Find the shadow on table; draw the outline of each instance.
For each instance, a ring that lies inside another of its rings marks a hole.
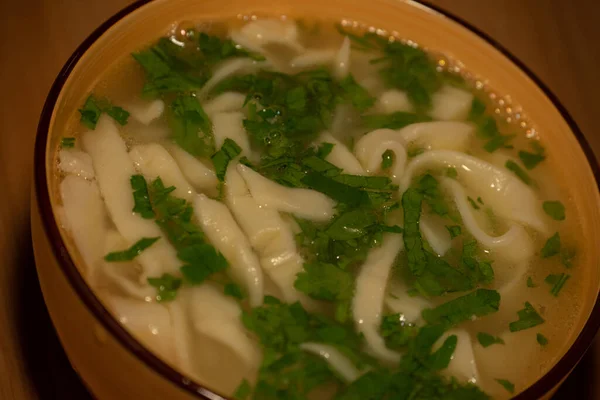
[[[65,399],[92,400],[93,398],[86,389],[79,378],[70,365],[54,329],[43,299],[35,267],[29,229],[28,226],[21,234],[21,241],[20,258],[15,265],[20,265],[18,280],[19,290],[18,302],[19,312],[18,328],[22,354],[25,361],[27,372],[40,399]],[[589,400],[600,398],[600,390],[594,386],[600,374],[594,361],[594,351],[590,350],[556,394],[552,400],[575,399]],[[599,342],[594,346],[600,346]]]

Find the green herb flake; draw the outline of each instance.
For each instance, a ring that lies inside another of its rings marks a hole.
[[[468,195],[467,199],[470,204],[475,210],[479,210],[480,208],[480,207],[474,199],[469,196]]]
[[[161,237],[156,237],[152,238],[143,238],[136,242],[131,247],[126,250],[108,253],[104,258],[106,262],[123,262],[132,260],[157,241]]]
[[[478,332],[477,334],[477,338],[480,344],[485,348],[486,348],[494,344],[505,344],[504,340],[499,337],[496,337],[487,333],[483,332]]]
[[[173,140],[184,150],[198,158],[203,158],[210,157],[215,151],[215,147],[211,121],[202,108],[198,99],[192,95],[179,95],[171,104],[169,108],[168,118]]]
[[[525,302],[525,307],[517,312],[518,320],[510,323],[509,326],[511,332],[515,332],[531,328],[539,325],[545,322],[545,321],[537,312],[534,308],[529,302]]]
[[[484,203],[481,197],[477,197],[477,202],[483,205],[484,205]]]
[[[371,96],[367,90],[358,84],[355,80],[351,74],[346,77],[340,83],[341,88],[343,92],[343,96],[347,102],[351,104],[359,111],[363,112],[367,110],[372,107],[375,103],[375,98]]]
[[[534,151],[535,152],[523,151],[519,151],[518,155],[521,161],[526,168],[530,170],[536,167],[537,165],[545,160],[545,149],[540,145],[538,141],[531,141],[530,144]]]
[[[80,121],[88,128],[94,130],[100,117],[102,110],[98,105],[96,100],[93,95],[89,95],[85,102],[83,106],[79,111],[81,116]]]
[[[543,334],[539,333],[537,333],[536,338],[537,342],[542,346],[546,346],[548,344],[548,340]]]
[[[75,144],[75,140],[77,140],[73,137],[65,137],[61,139],[60,147],[63,148],[73,148]]]
[[[551,285],[552,287],[550,292],[553,296],[557,297],[560,292],[567,281],[571,276],[568,274],[562,273],[560,274],[550,274],[545,278],[545,282]]]
[[[513,148],[508,143],[517,135],[502,135],[498,134],[489,140],[484,144],[484,148],[487,152],[492,153],[497,150],[501,148]]]
[[[430,324],[443,323],[441,324],[452,326],[475,317],[482,317],[498,311],[500,303],[500,295],[496,290],[482,289],[477,290],[447,302],[435,308],[423,310],[422,315],[423,319]]]
[[[385,340],[386,346],[392,349],[399,350],[405,349],[408,344],[416,337],[419,331],[419,328],[402,320],[401,314],[394,314],[390,315],[387,315],[382,318],[381,329],[381,335]]]
[[[528,277],[527,280],[527,287],[532,288],[538,287],[537,286],[533,281],[532,277]]]
[[[349,300],[352,296],[354,288],[354,280],[352,275],[348,272],[341,269],[335,265],[327,263],[315,264],[317,263],[305,263],[303,271],[298,274],[293,287],[315,299],[330,301],[340,301]]]
[[[446,226],[446,228],[450,234],[451,238],[452,239],[462,234],[462,230],[461,226],[457,225],[453,225],[451,226]]]
[[[452,167],[450,167],[446,169],[446,176],[452,179],[456,179],[458,175],[456,168]]]
[[[238,285],[234,283],[229,283],[224,286],[224,294],[240,300],[241,300],[245,297],[242,288]]]
[[[541,250],[541,254],[542,258],[547,258],[555,255],[560,253],[561,247],[561,242],[560,237],[558,232],[557,232],[548,239]]]
[[[245,379],[243,379],[243,380],[237,388],[233,396],[234,400],[244,400],[248,399],[252,392],[252,388],[249,382]]]
[[[181,286],[182,280],[173,276],[173,275],[165,273],[159,278],[147,278],[149,285],[156,288],[157,290],[156,300],[159,302],[166,302],[174,300],[176,296],[178,290]]]
[[[191,245],[181,249],[177,253],[177,257],[186,264],[179,268],[188,283],[195,284],[199,284],[205,281],[208,277],[214,273],[225,270],[229,265],[226,259],[211,245],[204,243]]]
[[[131,175],[130,182],[133,191],[134,205],[133,212],[140,214],[141,217],[145,219],[151,219],[155,217],[155,216],[149,196],[148,190],[147,183],[143,175]]]
[[[106,108],[103,111],[121,125],[123,126],[127,124],[130,113],[122,108],[117,106],[110,106]]]
[[[486,106],[484,102],[480,99],[476,97],[474,97],[472,102],[471,109],[469,115],[469,120],[473,121],[477,121],[480,118],[485,114]]]
[[[507,380],[503,379],[496,379],[497,382],[503,386],[506,390],[512,394],[515,390],[515,388],[514,384]]]
[[[512,172],[523,182],[528,185],[532,185],[533,181],[527,173],[517,164],[513,161],[509,160],[505,162],[505,167]]]
[[[224,182],[227,169],[230,162],[241,153],[242,149],[236,142],[229,138],[226,138],[220,150],[215,153],[211,158],[213,164],[215,168],[215,172],[217,177],[219,181]]]
[[[559,201],[545,201],[543,204],[543,209],[547,215],[548,215],[553,219],[559,221],[565,220],[565,208],[563,204]]]
[[[394,162],[395,156],[394,152],[391,150],[386,150],[382,155],[381,169],[384,170],[391,168]]]
[[[566,248],[562,248],[560,256],[561,258],[561,262],[566,268],[570,269],[573,265],[573,261],[576,255],[576,251],[574,249]]]

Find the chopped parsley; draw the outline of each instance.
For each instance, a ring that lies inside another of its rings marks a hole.
[[[537,333],[536,338],[537,342],[542,346],[546,346],[548,344],[548,340],[543,334],[539,333]]]
[[[566,248],[562,248],[560,255],[561,261],[562,264],[567,268],[571,268],[573,265],[573,259],[575,258],[576,254],[575,250],[574,249]]]
[[[557,297],[560,292],[567,281],[571,276],[568,274],[562,273],[560,274],[551,274],[546,277],[545,280],[546,283],[552,286],[550,291],[553,296]]]
[[[155,237],[153,238],[143,238],[139,240],[126,250],[108,253],[104,258],[106,262],[123,262],[132,260],[157,241],[161,237]]]
[[[98,99],[91,93],[86,100],[83,106],[79,111],[81,116],[80,121],[88,128],[94,130],[101,115],[104,112],[111,117],[121,125],[126,125],[130,114],[127,111],[120,107],[112,105],[107,99]]]
[[[527,280],[527,287],[532,288],[538,287],[537,286],[533,281],[532,277],[528,277]]]
[[[543,247],[541,251],[541,255],[544,259],[555,255],[560,253],[561,247],[561,243],[560,236],[558,232],[557,232],[547,240]]]
[[[195,284],[199,284],[205,281],[211,275],[217,272],[224,270],[228,267],[228,262],[212,245],[205,243],[200,244],[192,244],[178,249],[177,257],[186,264],[179,268],[188,283]]]
[[[386,150],[382,155],[381,169],[384,170],[391,168],[394,162],[395,156],[393,151],[391,150]]]
[[[182,280],[173,276],[173,275],[166,273],[158,278],[147,278],[149,285],[156,288],[157,290],[156,300],[159,302],[166,302],[174,300],[176,297],[178,289],[182,286]]]
[[[235,298],[241,300],[245,297],[242,288],[238,285],[234,283],[229,283],[224,286],[224,294]]]
[[[523,151],[519,151],[518,155],[521,161],[525,167],[529,170],[533,169],[540,163],[544,161],[546,157],[545,154],[545,149],[536,141],[531,141],[531,146],[535,152]]]
[[[226,173],[229,162],[231,161],[241,153],[242,149],[236,142],[229,138],[226,138],[220,150],[215,153],[211,158],[215,171],[217,177],[219,181],[223,182],[225,178]]]
[[[518,320],[510,323],[509,326],[510,331],[514,332],[531,328],[539,325],[545,322],[545,321],[537,312],[534,308],[529,302],[525,302],[525,307],[517,312]]]
[[[497,382],[503,386],[506,390],[512,394],[513,393],[514,393],[515,388],[514,384],[509,381],[505,379],[496,379]]]
[[[461,226],[457,225],[454,225],[450,226],[446,226],[446,228],[450,234],[451,239],[453,239],[458,236],[461,235],[462,231],[462,230]]]
[[[453,326],[461,322],[469,320],[475,317],[482,317],[498,311],[500,303],[500,295],[496,290],[482,289],[477,290],[442,304],[436,308],[423,310],[422,315],[423,319],[430,324],[434,324],[441,323],[448,326]]]
[[[143,175],[131,175],[130,182],[133,191],[134,205],[133,212],[140,214],[141,217],[145,219],[153,219],[155,216],[149,196],[148,190],[147,183]]]
[[[493,116],[486,115],[485,113],[487,106],[481,99],[474,97],[469,115],[469,120],[475,123],[477,127],[477,133],[479,137],[486,140],[486,142],[483,147],[486,151],[491,153],[501,148],[513,148],[509,143],[516,135],[502,135],[498,129],[497,122]]]
[[[243,379],[242,383],[238,386],[233,396],[234,400],[245,400],[249,398],[252,393],[252,388],[249,382],[245,379]]]
[[[65,137],[61,139],[60,147],[63,148],[73,148],[75,144],[75,140],[77,140],[73,137]]]
[[[381,329],[381,334],[385,341],[387,347],[397,350],[405,350],[410,341],[416,337],[419,331],[419,327],[410,323],[403,321],[400,314],[393,314],[391,315],[387,315],[382,318]]]
[[[446,169],[446,176],[453,179],[456,179],[458,175],[456,168],[452,167],[450,167]]]
[[[170,105],[168,115],[168,119],[172,134],[172,139],[185,151],[198,158],[206,158],[212,156],[215,151],[215,147],[212,124],[208,116],[203,109],[198,99],[193,95],[179,95]]]
[[[521,168],[518,164],[511,160],[507,160],[505,164],[505,167],[512,172],[523,182],[528,185],[532,185],[533,182],[529,175]]]
[[[467,199],[471,206],[476,210],[480,209],[480,207],[474,199],[469,196],[468,195]]]
[[[478,332],[477,335],[478,342],[485,348],[486,348],[494,344],[505,344],[504,340],[502,338],[494,336],[484,332]]]
[[[563,204],[559,201],[545,201],[543,204],[543,209],[547,215],[548,215],[553,219],[559,221],[565,220],[565,208]]]

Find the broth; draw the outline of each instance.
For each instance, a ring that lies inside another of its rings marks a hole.
[[[384,398],[411,394],[417,398],[509,397],[535,382],[565,351],[578,318],[584,279],[577,267],[586,256],[577,252],[578,219],[567,189],[554,179],[554,154],[548,154],[521,110],[499,97],[456,63],[439,53],[424,53],[414,42],[389,39],[384,32],[364,32],[350,24],[245,18],[208,25],[181,24],[159,43],[119,62],[101,78],[65,136],[57,163],[61,177],[62,220],[87,264],[82,273],[123,324],[149,348],[188,376],[226,395],[255,389],[256,398],[289,398],[291,394],[313,398]],[[206,90],[224,70],[230,74]],[[374,386],[388,391],[377,395]]]

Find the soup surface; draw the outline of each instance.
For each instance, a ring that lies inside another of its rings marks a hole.
[[[553,365],[570,341],[579,312],[581,284],[576,243],[579,227],[566,190],[554,178],[543,144],[520,110],[497,96],[454,61],[374,29],[362,30],[354,24],[249,17],[209,24],[180,23],[172,32],[122,61],[100,78],[62,139],[58,155],[60,221],[81,254],[83,274],[100,297],[134,336],[171,365],[217,392],[240,399],[466,399],[507,398],[525,389]]]

